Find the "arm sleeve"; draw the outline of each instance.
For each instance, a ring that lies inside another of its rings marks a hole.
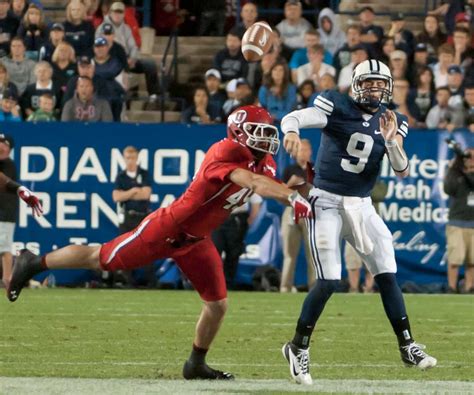
[[[322,111],[316,107],[311,107],[300,110],[294,111],[285,116],[282,120],[281,125],[281,131],[285,134],[291,131],[299,133],[299,129],[307,127],[323,128],[327,125],[328,121],[327,115]]]
[[[205,179],[209,181],[214,180],[224,181],[233,170],[240,168],[247,170],[249,161],[251,157],[244,147],[242,147],[234,142],[225,140],[213,146],[208,152],[205,159],[205,163],[203,167],[203,175]]]
[[[66,102],[63,108],[61,116],[61,121],[74,121],[73,108],[72,98],[70,100]]]

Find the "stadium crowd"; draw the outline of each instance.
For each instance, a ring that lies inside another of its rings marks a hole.
[[[318,93],[329,88],[350,93],[352,72],[357,64],[369,58],[378,59],[389,65],[394,79],[393,107],[409,117],[409,126],[451,130],[465,126],[474,132],[474,90],[472,18],[472,2],[453,1],[449,8],[441,7],[426,15],[421,32],[416,35],[405,27],[405,16],[401,13],[392,14],[389,30],[377,25],[377,15],[369,5],[360,9],[356,21],[341,25],[339,16],[327,7],[317,10],[306,19],[302,11],[310,2],[290,1],[241,1],[240,21],[227,29],[225,47],[215,54],[213,67],[206,72],[201,85],[195,88],[188,107],[183,109],[180,119],[187,123],[222,123],[238,105],[259,104],[269,110],[277,122],[291,110],[310,106]],[[133,6],[114,0],[89,1],[70,0],[66,6],[63,22],[48,23],[40,1],[16,0],[0,0],[0,121],[122,121],[129,97],[129,73],[144,73],[150,102],[155,103],[160,90],[156,61],[138,56],[141,40],[136,10]],[[224,34],[227,1],[183,2],[180,10],[172,1],[163,9],[155,3],[155,26],[161,35],[178,26],[180,32],[186,33],[187,20],[198,19],[196,31],[200,35]],[[281,8],[284,13],[279,19],[272,15],[267,20],[273,24],[273,48],[259,63],[247,63],[241,52],[241,40],[246,29],[259,19],[259,7]],[[218,18],[222,23],[214,23]]]

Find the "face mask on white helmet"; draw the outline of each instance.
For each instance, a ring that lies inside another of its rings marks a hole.
[[[390,70],[385,64],[377,60],[369,59],[357,65],[353,72],[351,89],[354,100],[361,105],[373,109],[377,109],[382,104],[388,105],[392,100],[393,88],[393,81]],[[380,80],[384,82],[383,87],[377,86],[373,84],[369,87],[363,87],[363,81],[371,80],[373,81]]]

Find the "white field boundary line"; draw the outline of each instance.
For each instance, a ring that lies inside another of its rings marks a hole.
[[[106,365],[115,366],[182,366],[183,360],[176,361],[162,360],[158,359],[154,361],[69,361],[48,361],[46,365],[69,366],[102,366]],[[357,368],[405,368],[402,363],[337,363],[325,364],[311,363],[311,367],[316,368],[346,368],[350,369]],[[211,360],[208,362],[212,365],[222,365],[234,367],[279,367],[286,366],[286,363],[234,363],[223,360]],[[456,368],[461,366],[468,369],[472,365],[465,362],[444,362],[437,365],[435,369],[450,368]],[[36,364],[36,361],[7,361],[9,362],[0,361],[0,366],[5,365],[29,365]]]
[[[202,394],[257,393],[262,391],[283,393],[314,392],[337,393],[379,394],[472,394],[474,390],[474,382],[448,381],[381,380],[316,380],[312,386],[299,386],[287,380],[237,380],[230,382],[193,381],[175,380],[112,379],[46,378],[13,377],[0,377],[0,387],[3,393],[12,394],[88,394],[168,394]]]

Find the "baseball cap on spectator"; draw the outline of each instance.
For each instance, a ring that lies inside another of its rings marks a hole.
[[[51,30],[59,31],[63,31],[64,32],[65,30],[64,25],[61,23],[60,23],[57,22],[52,25]]]
[[[415,52],[426,52],[428,49],[425,43],[418,43],[415,48]]]
[[[455,19],[455,23],[464,22],[470,22],[470,17],[467,13],[464,12],[456,14]]]
[[[362,7],[359,11],[359,14],[365,11],[369,11],[373,14],[375,14],[375,13],[374,9],[370,6],[364,6],[366,7]]]
[[[404,14],[401,12],[395,12],[397,13],[392,13],[391,16],[391,21],[397,21],[404,20]]]
[[[390,60],[406,60],[407,58],[407,56],[405,52],[401,50],[394,50],[390,55]]]
[[[125,10],[125,5],[123,3],[119,2],[115,2],[111,5],[110,10],[111,11],[120,12],[124,12]]]
[[[100,36],[94,40],[94,46],[105,46],[109,43],[107,41],[104,37]]]
[[[3,143],[7,145],[12,149],[14,148],[14,141],[12,136],[6,134],[0,133],[0,143]],[[0,1],[1,3],[1,0]]]
[[[17,101],[18,99],[17,95],[12,89],[6,88],[2,93],[2,98],[5,99]]]
[[[453,65],[449,66],[447,71],[449,75],[450,74],[455,74],[457,73],[462,74],[462,69],[457,65]]]
[[[241,85],[246,85],[250,86],[250,85],[246,79],[244,78],[238,78],[236,81],[236,88],[240,86]]]
[[[83,56],[82,56],[77,59],[77,63],[80,65],[89,65],[93,63],[92,59],[89,56],[85,55]]]
[[[231,79],[227,84],[226,88],[226,92],[230,93],[234,93],[236,89],[237,85],[237,79]]]
[[[104,35],[108,35],[113,34],[115,29],[111,23],[104,23],[101,28],[101,33]]]
[[[208,70],[207,70],[205,74],[205,79],[206,79],[211,76],[212,76],[220,80],[222,80],[221,75],[218,69],[213,68]]]

